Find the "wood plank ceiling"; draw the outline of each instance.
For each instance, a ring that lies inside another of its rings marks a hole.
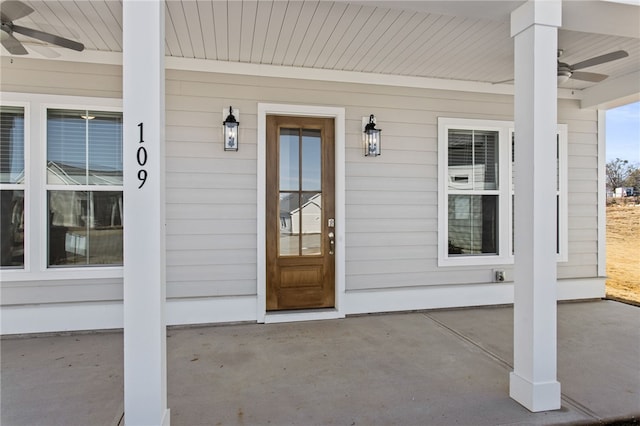
[[[513,75],[513,42],[509,34],[508,15],[498,20],[428,13],[428,2],[419,10],[389,8],[389,3],[334,1],[302,0],[168,0],[166,4],[166,52],[168,56],[283,66],[337,70],[486,82],[496,82],[511,79]],[[24,1],[36,11],[32,14],[19,20],[19,24],[57,33],[83,42],[89,50],[122,52],[122,2],[118,0],[48,0],[44,1]],[[618,49],[628,50],[630,58],[592,67],[587,71],[619,76],[635,71],[640,60],[640,44],[637,39],[560,30],[558,46],[564,50],[563,62],[571,64]],[[570,79],[564,87],[581,89],[594,84]],[[18,37],[26,42],[29,49],[28,38]]]

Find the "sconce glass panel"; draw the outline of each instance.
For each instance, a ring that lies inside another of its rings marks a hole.
[[[364,132],[364,156],[379,156],[381,153],[381,129],[375,129],[375,119],[374,115],[370,115],[369,120],[365,127]]]
[[[233,114],[233,110],[231,106],[229,108],[229,114],[226,118],[223,123],[224,129],[224,151],[238,151],[238,139],[239,123]]]

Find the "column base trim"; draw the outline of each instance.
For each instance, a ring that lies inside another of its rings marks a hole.
[[[533,383],[523,378],[514,372],[510,372],[510,386],[509,393],[510,397],[532,412],[539,412],[544,411],[557,410],[561,408],[561,384],[557,381],[537,383]]]

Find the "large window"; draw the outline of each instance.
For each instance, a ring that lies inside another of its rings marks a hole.
[[[513,160],[513,122],[439,118],[439,266],[460,265],[504,264],[513,262],[513,205],[515,197],[513,190],[513,175],[515,171]],[[566,260],[566,126],[560,125],[558,130],[556,164],[558,183],[556,192],[557,238],[557,251],[559,260]]]
[[[118,112],[79,110],[47,109],[47,174],[48,244],[48,266],[111,265],[121,265],[123,261],[123,228],[122,224],[123,204],[122,182],[123,176],[122,151],[122,115]]]
[[[448,129],[448,185],[448,252],[449,256],[499,254],[499,213],[498,208],[500,203],[499,178],[499,135],[497,131]]]
[[[115,278],[123,277],[123,127],[121,99],[3,92],[0,107],[0,264],[4,280],[15,281]]]
[[[1,252],[1,268],[24,268],[24,253],[25,247],[24,243],[25,231],[24,220],[25,176],[25,113],[23,107],[5,106],[0,106],[0,230]]]

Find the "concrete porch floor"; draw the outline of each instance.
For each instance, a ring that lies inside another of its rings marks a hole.
[[[509,373],[512,369],[512,307],[496,307],[363,316],[339,320],[268,325],[250,324],[169,329],[167,342],[168,398],[172,425],[498,425],[596,424],[634,418],[629,424],[637,424],[640,413],[640,308],[612,301],[560,303],[558,313],[558,377],[562,387],[562,410],[533,414],[508,397]],[[66,425],[119,425],[123,414],[123,340],[121,332],[102,332],[49,336],[5,337],[1,343],[1,422],[2,426]]]

